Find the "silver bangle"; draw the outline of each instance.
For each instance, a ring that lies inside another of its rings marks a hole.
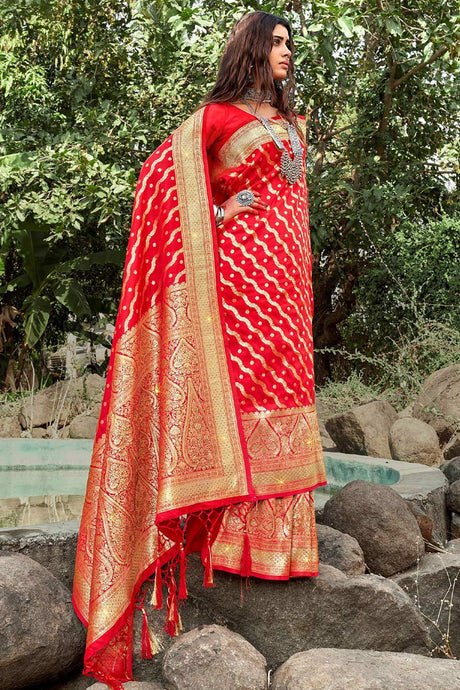
[[[225,212],[223,207],[219,206],[218,206],[214,204],[213,206],[216,226],[218,226],[222,224],[224,219],[224,216]]]

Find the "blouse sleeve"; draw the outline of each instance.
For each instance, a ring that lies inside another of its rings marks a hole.
[[[204,120],[203,124],[206,149],[209,156],[212,158],[215,150],[218,149],[225,138],[225,125],[227,117],[227,109],[224,104],[217,103],[213,103],[205,106]]]

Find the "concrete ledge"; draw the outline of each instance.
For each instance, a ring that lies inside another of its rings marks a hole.
[[[6,552],[18,552],[31,558],[50,570],[55,577],[71,590],[73,582],[77,542],[80,520],[52,523],[34,526],[29,528],[19,527],[0,529],[0,556]]]

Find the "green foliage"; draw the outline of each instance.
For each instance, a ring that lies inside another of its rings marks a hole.
[[[377,398],[387,400],[399,411],[408,406],[417,396],[424,381],[431,373],[460,360],[460,330],[438,322],[430,322],[419,316],[415,322],[410,322],[405,329],[401,328],[397,340],[391,341],[392,347],[383,352],[367,355],[362,351],[333,351],[333,354],[341,356],[342,370],[317,390],[321,403],[328,415],[336,414],[356,405],[363,404]]]
[[[294,27],[296,48],[297,109],[307,115],[310,222],[314,253],[315,337],[330,373],[346,372],[348,359],[331,351],[359,352],[368,357],[391,350],[397,338],[412,338],[420,318],[448,325],[457,323],[451,308],[458,290],[458,203],[454,195],[458,181],[458,120],[454,104],[458,78],[458,6],[451,0],[410,0],[402,5],[346,0],[274,2],[235,0],[150,0],[4,0],[0,8],[0,263],[5,300],[21,309],[26,320],[15,337],[37,348],[60,339],[64,330],[86,327],[101,312],[113,320],[121,283],[121,265],[90,258],[123,256],[126,246],[135,184],[142,162],[199,104],[215,77],[218,60],[232,23],[248,10],[263,9],[288,17]]]
[[[310,128],[309,180],[311,233],[314,252],[315,338],[319,358],[329,376],[346,375],[352,365],[346,354],[358,351],[367,356],[391,351],[397,338],[412,338],[422,318],[458,327],[458,315],[453,314],[459,297],[454,275],[459,256],[458,240],[460,229],[457,189],[459,129],[455,103],[458,86],[458,6],[452,2],[429,2],[396,4],[336,2],[295,4],[301,29],[297,58],[297,77]],[[364,371],[371,373],[375,365],[368,362]]]
[[[412,222],[406,220],[375,242],[369,237],[369,269],[362,276],[356,289],[357,307],[342,327],[343,340],[364,353],[373,353],[375,340],[379,339],[382,351],[391,350],[401,333],[414,336],[421,323],[435,321],[460,331],[460,315],[458,301],[460,278],[458,268],[460,256],[460,216],[443,216],[425,221],[420,217]]]

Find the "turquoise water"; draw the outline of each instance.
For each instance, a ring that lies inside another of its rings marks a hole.
[[[335,493],[350,482],[358,479],[374,483],[388,485],[395,484],[400,478],[400,473],[394,469],[381,464],[374,464],[361,462],[357,461],[355,456],[349,460],[335,458],[325,455],[324,458],[328,484],[323,487],[319,487],[316,491],[329,494]]]
[[[93,444],[91,440],[0,439],[0,527],[6,527],[39,524],[79,518],[81,514]],[[360,479],[375,483],[390,485],[396,483],[400,477],[399,472],[379,462],[374,464],[368,458],[362,463],[354,457],[340,459],[325,455],[325,462],[328,485],[314,491],[318,498],[317,504],[324,504],[328,497],[353,480]]]
[[[57,440],[35,439],[0,439],[0,499],[44,495],[62,494],[71,495],[84,495],[93,444],[93,440]]]

